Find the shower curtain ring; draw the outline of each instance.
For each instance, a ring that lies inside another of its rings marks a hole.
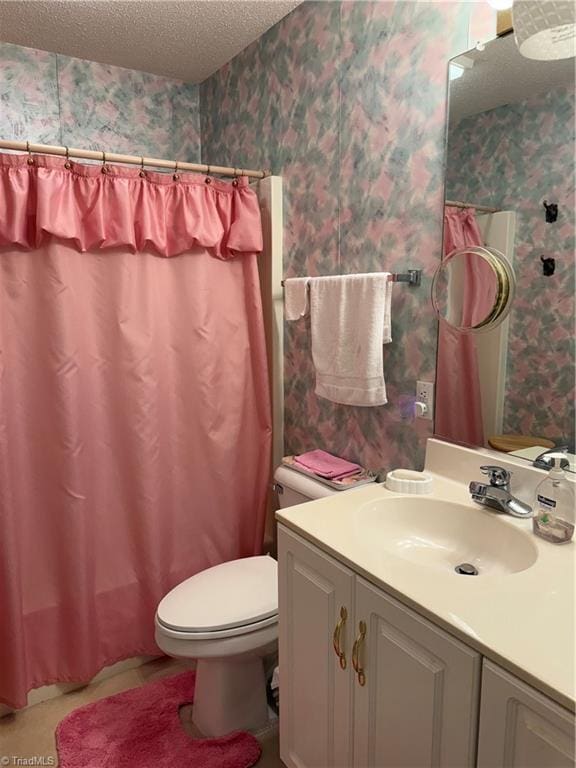
[[[235,187],[239,186],[238,185],[238,168],[237,170],[234,166],[233,172],[234,170],[234,178],[232,182],[232,185]]]
[[[34,165],[34,161],[35,162],[30,149],[30,142],[26,140],[26,149],[28,153],[28,157],[27,162],[30,165]]]
[[[145,157],[141,156],[141,168],[139,173],[140,177],[144,178],[146,175],[146,173],[144,169],[144,158]]]
[[[174,181],[178,181],[180,178],[180,176],[178,172],[178,168],[179,164],[178,161],[175,161],[175,166],[174,170],[173,179]]]
[[[207,171],[207,175],[205,179],[205,183],[209,184],[213,181],[212,180],[210,177],[211,170],[211,166],[208,164],[206,165]]]
[[[106,155],[105,151],[102,151],[102,165],[101,172],[105,174],[108,170],[106,166]]]
[[[65,148],[65,154],[66,160],[64,166],[67,170],[71,168],[71,164],[69,158],[69,149],[66,145]]]

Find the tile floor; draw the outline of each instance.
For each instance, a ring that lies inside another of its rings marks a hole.
[[[33,706],[20,712],[0,718],[0,766],[18,765],[16,758],[30,758],[35,756],[55,759],[53,765],[57,765],[57,756],[54,739],[54,732],[57,725],[67,714],[78,707],[105,697],[185,670],[186,666],[175,660],[161,659],[124,672],[102,681],[90,684],[85,687]],[[278,737],[274,735],[261,740],[263,752],[260,760],[257,764],[258,768],[285,768],[278,756]],[[182,718],[186,730],[190,730],[189,722],[183,707]],[[2,761],[7,756],[10,762]]]

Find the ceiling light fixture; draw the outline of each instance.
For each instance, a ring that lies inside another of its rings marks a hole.
[[[574,57],[576,52],[575,48],[576,36],[576,7],[572,0],[515,0],[513,7],[513,25],[516,43],[521,54],[527,58],[539,60],[559,60]]]
[[[457,64],[451,62],[449,66],[449,81],[453,81],[460,78],[464,73],[464,68]]]
[[[467,69],[471,69],[474,65],[474,60],[469,57],[464,55],[460,55],[453,60],[449,62],[449,80],[452,81],[461,77]]]
[[[513,0],[488,0],[489,5],[496,10],[500,11],[511,9],[513,4]]]

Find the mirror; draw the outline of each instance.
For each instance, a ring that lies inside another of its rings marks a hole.
[[[555,62],[530,60],[520,56],[511,34],[455,58],[449,64],[449,112],[447,129],[443,261],[434,282],[433,301],[440,317],[437,368],[435,434],[441,438],[468,445],[492,447],[531,460],[552,446],[564,446],[575,469],[575,356],[574,352],[575,290],[574,58]],[[512,265],[516,280],[514,299],[494,323],[501,277],[486,253],[502,255],[501,265]]]
[[[510,310],[514,295],[515,279],[513,271],[504,255],[492,248],[472,246],[453,251],[444,257],[435,273],[432,285],[432,302],[438,317],[454,329],[463,333],[472,332],[486,332],[496,327],[505,320]]]

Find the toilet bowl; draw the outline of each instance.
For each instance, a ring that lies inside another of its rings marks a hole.
[[[256,731],[268,725],[268,713],[264,659],[277,650],[278,623],[277,563],[270,556],[255,556],[223,563],[198,573],[175,587],[162,600],[158,606],[155,619],[155,637],[158,647],[170,657],[197,660],[196,681],[192,717],[195,726],[205,737],[218,737],[237,730]],[[274,474],[281,507],[290,506],[334,493],[331,489],[284,466]]]
[[[218,737],[235,730],[256,730],[266,725],[268,718],[263,658],[275,650],[278,636],[277,563],[271,557],[261,556],[227,562],[201,572],[180,584],[165,596],[158,606],[155,622],[157,644],[169,657],[197,659],[196,684],[192,716],[195,725],[206,737]]]

